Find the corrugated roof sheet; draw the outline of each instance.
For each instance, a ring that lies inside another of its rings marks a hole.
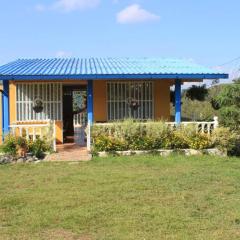
[[[0,66],[0,77],[2,80],[7,79],[27,79],[34,76],[36,78],[70,78],[68,77],[77,78],[102,78],[107,77],[111,78],[130,77],[134,78],[143,76],[153,78],[178,77],[189,76],[189,78],[213,78],[227,78],[227,75],[194,63],[193,62],[180,59],[154,58],[65,58],[54,58],[52,59],[20,59],[2,66]]]

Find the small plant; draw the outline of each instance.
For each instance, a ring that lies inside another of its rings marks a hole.
[[[15,156],[17,152],[17,144],[16,137],[12,135],[11,136],[10,134],[6,136],[3,144],[2,151],[6,154],[13,155]]]
[[[27,152],[31,152],[36,157],[40,158],[44,157],[45,152],[50,152],[52,148],[51,149],[51,145],[47,139],[36,139],[35,141],[29,140],[31,141],[27,141],[26,138],[9,134],[5,138],[3,145],[2,145],[0,150],[4,153],[9,155],[21,157],[25,157],[27,153]]]
[[[43,158],[45,154],[45,152],[52,150],[50,149],[52,148],[48,145],[46,140],[44,139],[37,139],[34,141],[30,141],[28,142],[28,146],[29,152],[30,152],[35,156],[38,158]]]
[[[18,156],[23,157],[25,157],[28,149],[27,140],[25,138],[18,136],[17,138],[16,136],[17,151]]]

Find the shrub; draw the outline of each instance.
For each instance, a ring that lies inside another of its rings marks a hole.
[[[6,136],[4,141],[2,149],[5,154],[16,155],[17,151],[17,140],[15,136],[9,134],[9,135]]]
[[[144,123],[131,120],[126,120],[126,121],[115,123],[111,125],[107,125],[99,126],[101,125],[94,126],[92,131],[94,151],[109,151],[134,150],[146,150],[169,149],[182,149],[187,148],[202,149],[211,148],[214,144],[211,138],[207,134],[197,133],[196,126],[192,125],[178,127],[175,129],[169,126],[163,122],[148,122]]]
[[[51,151],[51,148],[49,144],[48,145],[46,139],[39,139],[39,138],[34,141],[30,140],[28,143],[28,146],[29,152],[34,153],[32,154],[38,158],[40,158],[44,157],[44,153],[48,151]]]
[[[240,137],[238,134],[238,136],[235,140],[234,145],[232,149],[228,151],[228,154],[232,156],[240,156]]]
[[[213,138],[214,140],[215,146],[224,151],[226,151],[231,155],[240,155],[240,135],[236,132],[229,129],[231,128],[220,127],[215,130],[213,134]]]
[[[115,151],[119,151],[126,150],[126,144],[120,140],[112,137],[108,137],[103,135],[99,135],[99,136],[95,138],[95,150],[98,151],[106,151],[110,152]]]
[[[3,144],[1,148],[2,151],[6,154],[7,154],[15,156],[17,154],[20,156],[25,156],[25,155],[27,151],[33,153],[33,155],[34,155],[39,158],[43,157],[45,152],[47,151],[51,151],[51,147],[47,140],[46,139],[40,140],[42,139],[38,139],[34,141],[31,141],[33,140],[28,141],[23,137],[12,135],[10,134],[6,136]],[[23,152],[24,149],[24,154]]]
[[[240,155],[240,135],[227,128],[222,127],[215,130],[212,135],[198,132],[195,125],[188,125],[175,128],[171,127],[163,122],[137,122],[130,119],[122,122],[118,122],[110,125],[107,124],[102,126],[98,125],[93,127],[92,134],[94,151],[106,151],[110,152],[128,150],[146,150],[169,149],[179,149],[190,148],[198,150],[216,147],[231,154]]]
[[[235,84],[232,84],[224,85],[221,92],[215,97],[214,101],[218,104],[219,110],[220,122],[223,126],[228,127],[234,130],[240,130],[240,94],[239,96],[240,90],[240,85],[237,81]]]
[[[193,149],[200,150],[210,148],[214,146],[214,144],[210,136],[206,134],[202,133],[199,133],[195,135],[188,139],[188,146]]]

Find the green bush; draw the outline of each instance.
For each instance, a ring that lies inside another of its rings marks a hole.
[[[51,148],[45,139],[36,139],[35,141],[31,141],[31,139],[28,143],[28,148],[29,152],[30,152],[35,156],[38,158],[40,158],[44,157],[45,152],[50,151],[51,151]]]
[[[131,120],[126,120],[124,121],[115,123],[111,125],[94,126],[92,131],[94,151],[106,151],[110,152],[114,151],[131,150],[146,150],[169,149],[182,149],[187,148],[200,149],[204,149],[209,148],[214,146],[213,140],[209,135],[200,133],[197,132],[196,127],[192,125],[188,126],[182,126],[174,129],[173,127],[169,126],[163,122],[148,122],[144,123]]]
[[[17,138],[14,136],[9,134],[5,137],[4,142],[2,147],[2,151],[6,154],[14,155],[15,156],[17,152]]]
[[[240,155],[240,135],[238,132],[231,130],[229,129],[231,128],[219,127],[214,131],[213,136],[212,135],[215,145],[215,146],[224,151],[226,151],[230,154],[228,155]]]
[[[234,84],[230,84],[224,85],[224,86],[221,91],[214,99],[214,101],[218,104],[219,108],[219,116],[220,122],[223,126],[231,128],[232,130],[236,130],[240,131],[240,85],[237,80]]]
[[[29,141],[22,137],[9,134],[9,135],[6,136],[3,144],[1,148],[2,151],[6,154],[12,155],[14,156],[16,155],[19,148],[23,148],[27,150],[29,152],[33,153],[33,155],[39,158],[43,157],[45,152],[50,151],[51,151],[51,147],[48,143],[46,139],[40,140],[42,139],[37,139],[34,141],[31,140]]]

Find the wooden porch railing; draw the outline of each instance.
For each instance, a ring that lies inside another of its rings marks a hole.
[[[45,123],[41,124],[37,124],[31,123],[27,124],[23,124],[17,123],[19,124],[14,124],[10,125],[10,133],[14,135],[18,135],[22,137],[24,137],[28,140],[32,140],[34,141],[38,138],[42,139],[44,137],[50,138],[50,139],[52,142],[52,146],[54,151],[56,151],[56,134],[55,123],[54,119],[53,121],[50,120]]]

